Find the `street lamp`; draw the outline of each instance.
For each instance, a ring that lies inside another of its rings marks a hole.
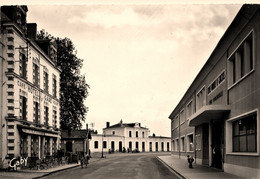
[[[102,137],[102,153],[101,158],[104,158],[103,152],[104,144],[103,138],[104,136],[104,132],[103,130]]]

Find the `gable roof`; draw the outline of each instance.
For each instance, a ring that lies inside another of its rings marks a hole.
[[[69,130],[71,131],[67,130],[62,130],[61,133],[61,139],[84,139],[88,137],[88,130]]]
[[[119,128],[124,128],[128,127],[132,128],[136,126],[136,123],[119,123],[105,128],[104,129]],[[142,124],[138,123],[139,125],[140,128],[146,129],[148,128],[142,127],[140,125]]]

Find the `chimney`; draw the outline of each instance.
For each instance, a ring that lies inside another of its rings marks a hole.
[[[36,40],[34,39],[37,39],[37,24],[35,23],[27,23],[27,34],[28,38]]]
[[[106,128],[110,127],[110,122],[106,122]]]

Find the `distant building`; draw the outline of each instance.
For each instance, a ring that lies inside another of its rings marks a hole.
[[[117,152],[130,151],[137,150],[141,152],[148,152],[171,151],[170,141],[171,142],[170,137],[149,136],[150,132],[148,128],[142,127],[140,123],[123,123],[121,120],[119,123],[111,126],[109,122],[107,122],[107,126],[103,130],[103,134],[92,134],[92,139],[90,142],[90,150],[93,152],[102,152],[102,147],[104,152],[109,152],[109,150],[112,152]],[[103,147],[102,146],[103,142]]]
[[[186,155],[194,155],[196,163],[218,168],[226,172],[247,178],[260,178],[260,120],[259,116],[260,104],[260,23],[260,5],[243,5],[233,21],[219,42],[209,58],[179,103],[169,116],[171,122],[172,154],[186,159]]]
[[[56,64],[57,56],[57,48],[55,40],[47,40],[41,41],[36,39],[37,29],[37,24],[28,24],[26,18],[28,9],[27,6],[1,6],[1,13],[0,54],[0,130],[0,167],[7,167],[10,160],[19,157],[33,157],[41,159],[46,157],[55,155],[60,147],[60,111],[59,96],[60,71]]]
[[[62,150],[66,153],[70,152],[74,154],[78,154],[80,155],[89,153],[89,140],[91,139],[91,135],[89,130],[87,129],[83,130],[62,130],[61,135],[61,150]]]

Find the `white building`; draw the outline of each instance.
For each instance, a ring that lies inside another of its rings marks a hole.
[[[103,152],[109,152],[109,150],[112,152],[123,152],[125,148],[126,153],[129,149],[129,151],[137,150],[141,152],[152,152],[167,151],[171,151],[171,144],[170,146],[171,138],[169,137],[149,136],[150,132],[148,128],[142,127],[140,123],[123,123],[121,120],[119,123],[112,126],[107,121],[107,127],[103,129],[103,134],[92,134],[92,139],[90,142],[90,148],[91,152],[102,152],[102,142],[103,144]]]
[[[0,130],[1,138],[0,149],[0,166],[5,168],[11,159],[19,157],[33,157],[41,159],[47,156],[53,156],[59,148],[60,132],[59,133],[60,121],[59,88],[60,72],[56,64],[57,60],[56,49],[57,48],[54,40],[37,41],[36,36],[36,24],[27,24],[26,20],[27,6],[2,6],[1,9],[1,52],[1,82],[0,99],[1,103],[0,116],[1,125]]]

